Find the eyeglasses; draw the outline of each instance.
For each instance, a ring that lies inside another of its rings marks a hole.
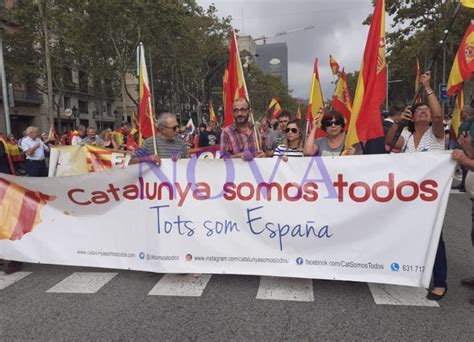
[[[165,126],[162,127],[165,128],[166,128],[174,130],[179,129],[180,126],[178,125],[176,125],[171,127]]]
[[[233,108],[233,113],[237,113],[240,112],[245,113],[249,111],[249,108]]]
[[[280,120],[279,123],[288,123],[289,120]]]
[[[287,128],[286,127],[285,132],[288,133],[291,131],[293,133],[298,133],[298,128]]]
[[[331,127],[334,123],[334,125],[339,126],[344,124],[344,121],[340,119],[336,119],[338,120],[333,120],[324,122],[324,126],[328,128],[329,127]]]

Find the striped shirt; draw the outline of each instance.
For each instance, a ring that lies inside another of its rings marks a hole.
[[[282,144],[282,145],[277,146],[274,151],[274,156],[281,156],[285,155],[289,157],[304,157],[303,150],[298,148],[297,149],[289,148]]]
[[[440,150],[445,150],[445,143],[444,138],[437,138],[433,132],[432,127],[429,127],[429,129],[425,131],[417,147],[415,147],[413,133],[407,130],[404,130],[401,135],[404,139],[404,143],[402,149],[403,152],[422,152]]]
[[[181,138],[177,137],[175,140],[171,141],[163,139],[160,135],[156,135],[156,139],[157,151],[159,156],[164,159],[170,159],[174,156],[179,156],[182,158],[187,158],[187,151],[186,147]],[[140,148],[135,150],[134,153],[136,156],[140,157],[154,154],[153,138],[151,136],[145,140]]]

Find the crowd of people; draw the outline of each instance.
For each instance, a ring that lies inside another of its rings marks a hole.
[[[417,103],[413,108],[408,107],[404,109],[395,108],[381,118],[385,136],[378,139],[349,147],[345,146],[347,128],[348,124],[342,114],[334,110],[323,112],[322,108],[315,116],[313,122],[308,123],[292,118],[291,113],[284,111],[280,114],[276,122],[272,122],[265,116],[254,124],[252,118],[252,110],[247,99],[243,98],[236,99],[233,103],[233,115],[234,123],[222,129],[214,121],[200,125],[197,132],[179,124],[176,116],[170,113],[163,113],[158,116],[156,124],[156,138],[150,137],[139,146],[137,134],[133,132],[129,124],[125,122],[118,131],[104,130],[99,137],[94,128],[81,126],[71,136],[60,140],[73,145],[86,144],[110,148],[132,150],[133,154],[130,164],[145,162],[161,163],[161,159],[174,159],[187,158],[193,148],[214,146],[219,147],[222,158],[239,158],[245,161],[249,161],[255,158],[278,157],[288,162],[289,158],[308,156],[330,156],[353,155],[396,152],[401,153],[414,153],[450,149],[455,148],[451,156],[466,170],[474,170],[474,146],[471,139],[474,134],[473,117],[473,109],[469,106],[464,106],[461,115],[462,123],[458,133],[459,139],[454,141],[443,117],[440,104],[430,84],[430,72],[421,76],[421,81],[424,87],[426,101]],[[40,140],[37,127],[28,127],[25,136],[18,143],[18,147],[26,159],[26,171],[31,176],[45,176],[44,159],[53,143],[44,136]],[[447,292],[447,261],[443,235],[441,234],[436,255],[433,273],[433,285],[426,297],[431,300],[441,300]],[[5,166],[4,156],[5,152],[0,143],[0,172],[9,173]],[[21,263],[10,262],[5,270],[7,274],[21,269]],[[396,140],[395,135],[402,119],[409,122],[408,126]],[[469,278],[462,281],[463,285],[474,288],[474,278]],[[474,228],[471,239],[474,246]],[[323,134],[317,138],[319,128]],[[474,201],[472,213],[474,227]],[[474,305],[474,296],[469,302]]]

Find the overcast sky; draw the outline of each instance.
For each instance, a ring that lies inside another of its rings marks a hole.
[[[213,2],[218,10],[218,17],[225,17],[231,15],[233,19],[232,23],[233,27],[255,38],[264,35],[268,35],[301,27],[314,26],[312,30],[302,31],[268,39],[267,43],[285,42],[288,48],[289,66],[289,87],[294,97],[309,98],[313,62],[315,57],[319,58],[318,66],[324,97],[331,98],[334,88],[333,79],[329,66],[329,54],[333,55],[341,67],[345,67],[348,72],[359,70],[368,32],[368,26],[361,24],[373,10],[371,0],[197,0],[198,4],[206,8]]]

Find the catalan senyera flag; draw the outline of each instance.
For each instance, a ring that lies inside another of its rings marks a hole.
[[[471,20],[470,24],[466,32],[458,50],[449,76],[447,94],[451,96],[463,87],[463,81],[469,80],[473,77],[474,69],[474,20]]]
[[[386,93],[386,82],[387,78],[386,73],[385,48],[385,7],[384,0],[376,0],[374,12],[372,18],[364,53],[361,69],[359,74],[350,123],[345,143],[346,150],[355,144],[379,137],[384,136],[384,134],[380,112],[380,108],[385,99]]]
[[[342,113],[346,120],[346,127],[348,127],[350,123],[351,114],[352,108],[352,103],[347,83],[346,73],[343,68],[340,75],[333,98],[332,104],[333,108]]]
[[[224,111],[224,120],[223,127],[230,126],[233,122],[233,116],[232,109],[233,101],[238,98],[245,98],[249,101],[249,98],[244,76],[238,48],[236,36],[234,31],[231,31],[230,43],[229,62],[227,68],[227,79],[224,75],[225,106]]]
[[[140,44],[137,49],[139,49],[139,110],[140,132],[144,139],[145,139],[153,135],[153,131],[154,119],[152,110],[151,105],[151,92],[150,90],[146,64],[144,48],[142,44]]]
[[[49,201],[53,201],[57,197],[44,194],[40,192],[30,190],[0,177],[0,240],[19,240],[26,234],[31,232],[41,221],[41,210]]]
[[[461,0],[461,4],[466,7],[470,8],[474,8],[474,0]]]
[[[298,106],[297,111],[295,117],[297,120],[301,120],[302,118],[301,105],[302,107],[302,100],[300,99],[298,99]]]
[[[212,101],[209,101],[208,104],[209,115],[209,119],[212,123],[213,122],[217,123],[217,117],[215,113]]]
[[[6,142],[7,152],[10,157],[12,162],[16,162],[23,161],[24,159],[22,154],[17,143],[14,139],[12,140],[8,139],[4,142]]]
[[[325,111],[325,106],[323,96],[322,89],[319,77],[318,66],[318,59],[315,57],[312,79],[310,94],[309,102],[307,110],[307,119],[310,130],[312,127],[313,120],[316,116],[319,110]],[[322,137],[326,134],[320,128],[316,132],[316,138]]]
[[[279,99],[275,97],[275,98],[272,99],[269,106],[267,110],[267,112],[271,112],[271,120],[277,119],[283,110],[279,102]]]
[[[89,172],[101,171],[111,169],[112,167],[112,155],[115,151],[110,149],[89,145],[85,145],[84,150],[86,157],[86,161],[88,168]]]
[[[337,75],[339,71],[340,66],[339,65],[332,55],[329,55],[329,61],[331,70],[333,75]]]
[[[420,82],[420,76],[421,74],[419,62],[418,58],[416,58],[416,68],[415,85],[415,92],[416,92],[419,86]],[[418,103],[422,102],[421,92],[417,97],[415,101]]]
[[[461,89],[457,92],[456,97],[455,106],[451,122],[451,134],[454,138],[456,140],[458,139],[459,127],[460,129],[461,121],[461,113],[464,103],[464,97],[463,90]]]

